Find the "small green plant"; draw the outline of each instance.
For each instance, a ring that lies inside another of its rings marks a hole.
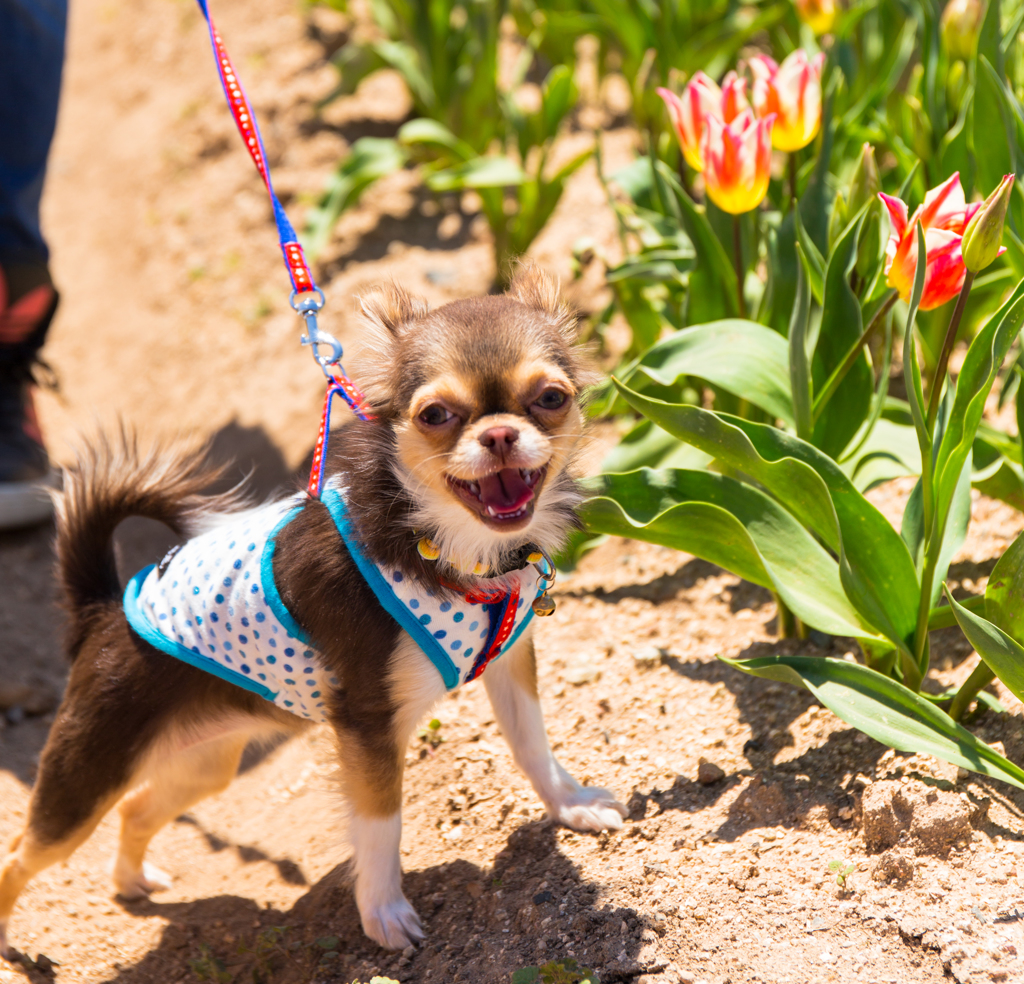
[[[420,730],[418,733],[420,740],[428,744],[431,748],[435,749],[446,740],[441,733],[442,723],[439,719],[435,718],[429,721],[426,728]]]
[[[275,958],[287,956],[287,951],[284,945],[284,938],[288,931],[288,927],[276,926],[261,930],[251,945],[244,942],[239,942],[238,955],[251,956],[254,962],[251,971],[253,984],[267,984],[274,970]]]
[[[543,965],[522,968],[512,973],[511,984],[600,984],[600,979],[594,971],[579,966],[576,960],[571,959],[553,960]]]
[[[208,947],[205,943],[200,945],[200,956],[189,961],[190,967],[199,980],[217,982],[217,984],[230,984],[234,977],[226,968],[223,962]]]
[[[852,873],[856,870],[856,865],[852,863],[848,865],[841,861],[834,860],[829,863],[829,871],[836,874],[836,882],[839,887],[845,889],[847,888],[847,880]]]

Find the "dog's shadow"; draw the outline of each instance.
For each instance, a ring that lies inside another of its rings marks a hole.
[[[262,984],[296,984],[300,982],[368,980],[379,973],[407,984],[459,980],[482,984],[505,982],[517,968],[575,955],[581,965],[597,970],[603,980],[628,979],[638,974],[639,933],[622,933],[623,924],[635,929],[641,921],[635,909],[600,904],[600,886],[583,879],[577,866],[559,850],[554,824],[546,821],[524,824],[512,832],[489,868],[462,859],[408,872],[403,880],[403,890],[421,917],[428,938],[409,955],[385,951],[364,936],[351,889],[350,861],[338,865],[287,910],[230,894],[188,902],[161,903],[158,898],[121,904],[127,913],[140,918],[158,916],[168,920],[157,944],[135,964],[123,967],[106,984],[150,984],[183,980],[256,981]],[[36,982],[53,978],[26,964],[23,978]],[[537,891],[540,876],[548,885],[547,890]]]

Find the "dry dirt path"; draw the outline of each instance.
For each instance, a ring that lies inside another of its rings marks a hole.
[[[694,558],[636,543],[611,542],[559,585],[559,610],[538,631],[543,696],[557,753],[576,775],[613,788],[632,808],[621,833],[591,837],[553,828],[510,760],[479,687],[471,686],[439,707],[443,744],[409,747],[404,857],[407,891],[431,934],[417,953],[387,955],[363,939],[346,880],[343,830],[332,788],[332,747],[322,730],[248,760],[234,786],[165,829],[154,842],[151,859],[174,876],[174,888],[149,902],[127,904],[110,897],[106,870],[116,832],[109,818],[68,864],[45,872],[26,893],[11,926],[12,939],[38,963],[0,966],[0,984],[55,979],[63,984],[169,984],[207,979],[335,984],[384,972],[406,984],[507,982],[515,968],[573,954],[610,981],[800,984],[825,981],[976,982],[1024,980],[1021,796],[925,760],[897,757],[846,728],[803,693],[741,677],[714,658],[779,651],[770,596]],[[63,302],[46,354],[62,378],[62,395],[43,394],[41,413],[55,456],[66,460],[77,432],[121,417],[148,435],[182,429],[213,437],[221,454],[237,456],[265,493],[282,483],[310,448],[321,391],[287,302],[268,207],[221,104],[201,23],[190,0],[75,0],[63,105],[44,210]],[[296,215],[351,139],[392,132],[407,109],[400,87],[381,77],[316,121],[310,107],[334,82],[322,37],[317,41],[290,0],[218,0],[214,10],[260,114],[278,185]],[[479,222],[450,202],[437,209],[404,173],[383,183],[343,222],[326,263],[330,295],[326,326],[353,342],[357,290],[391,276],[435,303],[486,290],[492,270]],[[0,840],[22,824],[35,764],[64,675],[51,572],[50,528],[0,537],[0,686],[29,694],[0,721]],[[593,173],[581,172],[535,254],[562,275],[568,272],[568,246],[580,235],[610,242],[614,230]],[[979,499],[974,530],[952,573],[961,586],[977,591],[1022,517]],[[120,537],[124,573],[159,555],[168,538],[160,529],[136,522]],[[1003,695],[1013,714],[985,718],[980,733],[1022,760],[1020,705]],[[937,640],[936,675],[946,682],[966,676],[973,660],[949,633]],[[833,860],[857,865],[843,891],[827,869]],[[628,153],[629,133],[608,137],[610,165]],[[878,497],[888,509],[908,492],[898,485]],[[836,640],[813,653],[848,651]]]

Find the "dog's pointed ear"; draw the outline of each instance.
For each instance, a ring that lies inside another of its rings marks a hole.
[[[385,402],[391,398],[394,380],[393,368],[401,339],[408,326],[428,313],[428,306],[425,301],[410,294],[394,282],[378,286],[359,298],[362,329],[357,344],[357,353],[353,361],[358,383],[374,403]]]
[[[558,278],[548,274],[535,264],[524,263],[518,269],[507,291],[507,296],[531,309],[543,312],[551,316],[560,333],[570,342],[576,341],[578,334],[578,328],[576,315],[560,295],[560,286]]]
[[[423,316],[428,310],[426,302],[410,294],[403,288],[393,282],[378,287],[360,299],[361,309],[365,326],[379,335],[389,344],[400,336],[404,328],[411,322]]]

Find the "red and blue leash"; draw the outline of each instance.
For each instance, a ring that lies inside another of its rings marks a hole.
[[[280,245],[292,287],[290,304],[305,321],[307,334],[301,339],[303,345],[310,345],[315,359],[328,381],[307,493],[315,499],[321,494],[332,401],[339,394],[360,420],[372,420],[374,416],[363,393],[347,375],[340,362],[343,350],[339,340],[318,328],[317,317],[325,302],[324,295],[316,283],[294,229],[274,190],[262,138],[255,114],[220,35],[210,15],[207,0],[197,0],[208,27],[216,65],[226,100],[240,135],[265,185],[272,207]],[[320,354],[320,346],[330,347],[330,355]]]

